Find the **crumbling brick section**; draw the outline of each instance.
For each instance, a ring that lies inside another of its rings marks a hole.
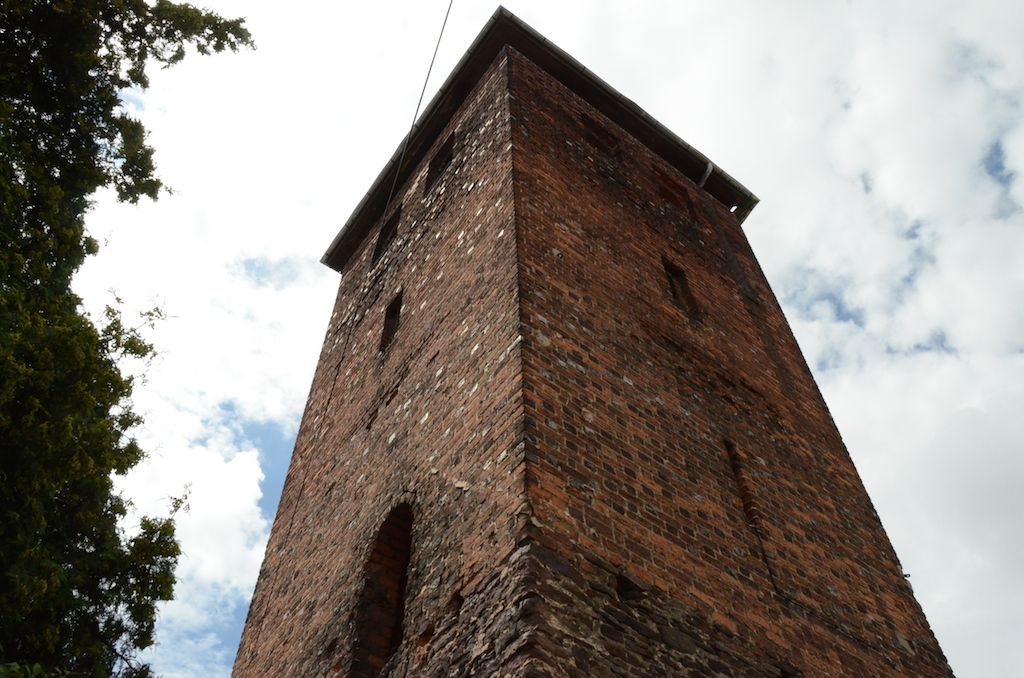
[[[466,95],[445,103],[428,146],[411,155],[409,174],[335,265],[343,274],[233,672],[237,676],[805,676],[951,676],[791,332],[730,207],[711,195],[694,176],[608,117],[611,95],[572,85],[563,61],[545,44],[521,40],[533,58],[509,44],[463,61],[481,67]]]

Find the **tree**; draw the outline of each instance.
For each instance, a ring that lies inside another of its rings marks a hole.
[[[117,367],[124,357],[148,357],[153,348],[111,308],[98,326],[83,313],[80,299],[71,292],[72,276],[98,244],[84,233],[84,218],[95,190],[112,185],[123,202],[158,197],[161,188],[143,126],[125,112],[118,95],[127,87],[147,88],[147,65],[171,66],[193,49],[203,54],[252,45],[242,20],[228,20],[186,4],[157,0],[0,0],[0,663],[90,675],[149,675],[149,668],[138,661],[138,651],[152,644],[157,602],[171,599],[179,550],[172,517],[144,518],[130,537],[122,527],[128,504],[114,489],[112,474],[124,474],[144,457],[131,432],[140,420],[131,407],[132,379]]]

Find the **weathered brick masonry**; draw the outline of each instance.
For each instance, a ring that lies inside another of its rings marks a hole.
[[[406,636],[399,665],[405,670],[427,656],[484,675],[504,657],[469,657],[477,638],[496,638],[513,625],[505,621],[517,603],[516,573],[495,576],[512,553],[525,499],[517,280],[506,65],[503,56],[494,63],[445,130],[457,134],[452,163],[429,192],[425,192],[426,162],[397,193],[391,204],[402,212],[392,242],[373,265],[374,237],[367,239],[345,269],[236,662],[235,675],[320,675],[348,665],[363,567],[377,529],[394,506],[407,501],[413,509],[412,547],[405,608]],[[379,351],[386,307],[401,289],[403,309],[394,339],[383,354]]]
[[[951,676],[781,311],[741,231],[740,219],[754,202],[729,204],[730,183],[686,164],[697,153],[670,137],[645,138],[640,117],[602,84],[575,79],[583,69],[504,11],[498,12],[411,136],[408,167],[388,167],[325,259],[344,273],[234,669],[235,675],[556,676]],[[393,200],[385,200],[395,171],[400,181]]]

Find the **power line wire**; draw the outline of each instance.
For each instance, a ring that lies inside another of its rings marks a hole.
[[[382,215],[386,215],[393,197],[401,167],[404,161],[410,138],[416,122],[438,51],[454,0],[450,0],[435,47],[419,97],[409,130],[405,138],[399,160],[395,168],[392,183]]]

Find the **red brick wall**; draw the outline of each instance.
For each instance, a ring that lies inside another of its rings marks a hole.
[[[462,666],[483,666],[494,657],[470,657],[477,638],[495,636],[494,620],[476,610],[489,595],[493,604],[512,593],[512,580],[493,576],[514,546],[523,486],[518,317],[509,128],[504,61],[497,60],[448,126],[458,134],[453,162],[434,189],[424,194],[425,164],[397,194],[402,213],[395,240],[376,266],[370,266],[377,230],[372,231],[344,272],[235,666],[235,676],[321,675],[332,667],[348,667],[354,615],[365,559],[380,524],[395,505],[407,500],[414,510],[404,645],[396,663],[413,668],[431,657],[465,657]],[[403,308],[397,333],[382,359],[379,350],[385,308],[399,289],[403,289]],[[482,587],[491,593],[473,596]]]
[[[733,214],[524,57],[514,54],[511,62],[512,130],[522,312],[528,491],[541,542],[571,562],[592,554],[690,607],[721,628],[750,639],[808,675],[885,675],[899,669],[926,676],[949,672],[782,314]],[[696,311],[674,301],[664,261],[684,271]]]
[[[367,558],[383,519],[403,501],[414,509],[402,645],[384,669],[388,675],[645,675],[949,675],[944,659],[912,594],[791,333],[734,217],[714,200],[518,53],[509,50],[495,61],[395,199],[403,205],[394,241],[376,264],[372,261],[378,224],[346,266],[234,669],[237,676],[320,675],[349,671]],[[435,187],[426,190],[427,166],[453,130],[457,133],[453,162]],[[379,351],[386,307],[401,289],[403,306],[397,331],[383,356]],[[665,262],[685,275],[674,300]]]

